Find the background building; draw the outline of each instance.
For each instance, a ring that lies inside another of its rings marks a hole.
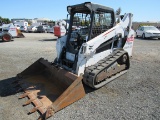
[[[156,22],[148,21],[146,22],[133,22],[132,25],[134,30],[135,30],[140,26],[156,26],[154,27],[160,26],[160,22]]]
[[[11,19],[11,22],[14,23],[16,21],[22,21],[31,22],[32,20],[33,19],[21,18],[15,18]]]
[[[12,23],[16,22],[25,21],[29,23],[30,24],[35,23],[42,24],[46,24],[51,21],[53,21],[51,19],[47,18],[36,18],[32,19],[22,18],[15,18],[11,19],[11,21]]]

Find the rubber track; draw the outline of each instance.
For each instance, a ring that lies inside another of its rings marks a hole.
[[[95,64],[91,66],[87,67],[86,67],[83,77],[83,82],[87,85],[95,89],[97,89],[94,84],[95,84],[94,81],[97,75],[102,71],[107,68],[107,69],[112,65],[121,57],[125,54],[129,55],[128,54],[128,53],[122,49],[123,50],[118,49],[118,50],[113,51],[110,55],[101,60]],[[105,81],[101,81],[99,84],[102,82],[103,82]],[[99,87],[97,88],[99,88],[103,86],[103,85]],[[111,78],[113,77],[112,75]]]

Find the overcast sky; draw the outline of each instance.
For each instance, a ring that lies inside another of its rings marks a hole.
[[[79,4],[87,1],[83,0],[1,0],[0,5],[1,6],[0,15],[2,17],[11,19],[14,18],[26,18],[31,19],[36,18],[40,18],[44,17],[53,20],[65,19],[67,15],[67,11],[66,7],[69,5]],[[122,10],[122,14],[129,12],[133,13],[134,17],[133,16],[133,21],[160,21],[160,0],[91,0],[91,2],[96,3],[113,8],[116,10],[117,10],[120,6]]]

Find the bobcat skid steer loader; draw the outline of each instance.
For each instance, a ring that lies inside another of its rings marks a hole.
[[[15,27],[12,23],[7,24],[3,24],[2,20],[0,18],[0,40],[1,38],[3,42],[8,42],[12,40],[12,39],[16,37],[20,38],[24,38],[25,37],[22,32]]]
[[[131,28],[132,24],[132,14],[127,12],[124,16],[116,15],[113,9],[108,7],[88,2],[80,4],[66,7],[70,15],[70,19],[69,28],[67,34],[59,39],[58,38],[56,46],[57,52],[57,57],[53,62],[49,62],[41,58],[34,63],[22,72],[17,75],[17,79],[14,83],[20,86],[19,90],[23,90],[24,94],[19,97],[20,99],[28,96],[28,101],[23,105],[33,104],[34,108],[30,110],[29,114],[38,111],[42,114],[38,119],[46,119],[50,117],[55,113],[60,110],[85,96],[85,91],[83,85],[83,83],[95,89],[97,89],[103,86],[107,83],[118,77],[123,74],[128,70],[130,66],[129,57],[132,56],[132,51],[134,36],[134,32]],[[73,29],[73,25],[77,27],[76,29]],[[116,23],[116,19],[118,19],[119,23]]]

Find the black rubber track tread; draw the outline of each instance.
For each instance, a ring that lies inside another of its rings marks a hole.
[[[122,49],[118,49],[114,51],[109,55],[95,64],[91,66],[86,67],[83,77],[83,79],[84,83],[91,87],[95,89],[98,89],[92,84],[94,84],[94,80],[95,80],[97,75],[102,71],[107,68],[108,68],[122,56],[125,54],[129,55],[128,54],[128,53]]]

